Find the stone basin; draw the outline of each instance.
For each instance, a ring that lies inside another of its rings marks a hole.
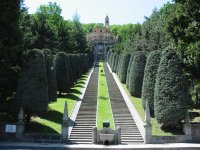
[[[104,144],[109,143],[107,144],[111,144],[112,141],[114,141],[114,134],[99,134],[100,138],[100,139],[103,143]]]

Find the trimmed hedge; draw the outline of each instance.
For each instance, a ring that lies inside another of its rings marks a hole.
[[[149,101],[149,105],[151,116],[155,115],[154,114],[154,91],[156,79],[156,77],[159,65],[160,59],[161,56],[160,51],[152,51],[149,55],[147,59],[147,61],[144,73],[143,85],[142,90],[142,102],[144,109],[145,107],[147,99]]]
[[[115,60],[114,65],[114,72],[116,73],[117,72],[117,68],[119,60],[119,54],[116,54],[115,58],[116,56]]]
[[[122,54],[120,54],[119,57],[118,65],[117,70],[117,74],[120,79],[120,74],[121,66],[122,58]]]
[[[16,100],[20,107],[22,104],[23,106],[27,115],[36,115],[41,114],[47,111],[48,103],[48,90],[46,74],[46,68],[44,56],[42,52],[42,51],[35,49],[34,50],[30,50],[27,54],[25,60],[25,64],[20,78],[18,84],[17,92],[16,96]]]
[[[66,60],[66,54],[63,52],[58,52],[55,57],[55,66],[56,72],[57,86],[57,90],[58,90],[60,94],[64,93],[69,90],[69,86],[67,86],[68,84],[69,79],[67,78],[69,78],[67,68],[66,70],[67,66],[66,68],[67,65]]]
[[[127,71],[126,84],[128,90],[129,88],[129,82],[130,70],[132,63],[132,62],[134,58],[135,53],[133,52],[130,57],[129,63],[128,66]]]
[[[164,127],[171,126],[175,126],[183,119],[184,119],[189,105],[190,99],[191,98],[188,93],[188,84],[186,83],[182,73],[182,64],[181,60],[176,53],[175,49],[170,47],[165,50],[162,54],[161,59],[158,70],[155,87],[154,102],[155,116],[158,122],[159,123],[163,125]]]
[[[57,99],[57,83],[56,79],[55,70],[53,59],[53,57],[51,51],[48,49],[43,49],[42,52],[43,52],[46,64],[46,73],[48,88],[48,92],[49,102],[55,102]]]
[[[144,53],[140,51],[136,51],[138,52],[135,52],[135,55],[131,66],[129,78],[129,91],[131,95],[137,97],[141,97],[142,87],[143,82],[144,70],[146,62],[146,57]]]
[[[126,83],[127,71],[128,67],[127,67],[129,63],[130,58],[130,54],[128,53],[126,53],[122,55],[121,65],[120,74],[120,80],[122,83]]]

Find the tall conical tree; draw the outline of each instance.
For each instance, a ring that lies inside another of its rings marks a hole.
[[[57,86],[57,90],[58,90],[60,94],[64,93],[69,90],[68,81],[68,72],[66,68],[66,54],[63,52],[58,52],[55,57],[55,66],[56,72]]]
[[[134,58],[135,53],[133,52],[130,57],[129,63],[128,66],[127,71],[126,84],[128,90],[129,88],[129,81],[130,71],[132,63],[132,62]]]
[[[22,64],[22,55],[23,51],[22,44],[22,36],[19,25],[20,9],[20,0],[7,0],[5,1],[1,1],[0,6],[0,84],[0,92],[1,98],[10,97],[11,97],[14,92],[16,92],[17,84],[17,82],[21,68]]]
[[[161,57],[160,51],[152,51],[148,56],[146,65],[144,73],[143,85],[142,90],[142,102],[144,109],[147,101],[149,101],[149,107],[151,115],[151,116],[154,115],[154,90],[155,86],[156,78],[157,73],[160,61],[160,55]]]
[[[120,79],[122,83],[126,83],[127,69],[127,67],[129,63],[130,58],[130,54],[128,53],[126,53],[122,55],[121,67],[120,72]]]
[[[47,80],[48,88],[48,92],[49,102],[53,102],[56,101],[57,97],[57,83],[56,79],[55,70],[54,63],[51,51],[48,49],[44,49],[42,50],[45,58],[46,66],[46,72]]]
[[[144,53],[140,51],[136,51],[138,52],[135,52],[135,55],[131,66],[129,78],[129,91],[131,95],[137,97],[141,97],[142,87],[143,82],[144,70],[146,62],[146,57]]]
[[[16,99],[18,104],[23,106],[28,117],[27,122],[30,120],[30,116],[32,115],[36,115],[41,114],[47,111],[48,101],[48,90],[46,74],[46,66],[44,56],[42,52],[42,51],[34,49],[35,50],[30,50],[27,54],[25,61],[25,65],[21,76],[19,80],[17,91]]]
[[[169,46],[162,54],[162,55],[159,66],[156,81],[154,98],[154,102],[155,116],[158,122],[162,124],[164,126],[176,126],[178,122],[185,118],[185,115],[189,105],[190,97],[188,93],[188,85],[185,81],[182,70],[182,64],[181,60],[176,53],[175,49],[170,47]]]

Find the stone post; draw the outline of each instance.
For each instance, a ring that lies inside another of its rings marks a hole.
[[[118,126],[117,129],[117,144],[121,144],[121,127]]]
[[[149,105],[148,100],[146,103],[145,117],[144,130],[145,128],[144,143],[146,144],[150,144],[152,141],[152,131],[150,122],[151,120],[150,116]]]
[[[187,110],[186,115],[184,127],[184,132],[187,137],[187,140],[191,140],[192,138],[192,134],[191,125],[189,121],[190,121],[189,113]]]
[[[68,142],[68,109],[67,102],[65,102],[64,111],[63,116],[63,120],[61,132],[61,139],[64,141]]]
[[[24,110],[22,105],[20,108],[20,110],[18,116],[18,121],[16,125],[16,138],[19,139],[21,138],[23,134],[25,129],[24,116]]]
[[[93,144],[97,144],[97,127],[93,127],[93,135],[92,142]]]

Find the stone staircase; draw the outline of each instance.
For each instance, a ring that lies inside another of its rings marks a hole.
[[[85,93],[83,98],[82,103],[75,121],[75,123],[69,138],[69,144],[91,144],[92,142],[92,135],[93,127],[97,126],[96,125],[96,113],[97,101],[98,83],[98,76],[99,68],[97,64],[96,64],[93,72],[91,76]]]
[[[122,144],[141,144],[144,142],[142,137],[135,123],[127,106],[119,89],[114,79],[114,78],[110,72],[106,63],[104,63],[104,69],[107,81],[107,84],[110,98],[113,115],[115,125],[116,129],[118,125],[119,126],[121,127],[121,138]]]

